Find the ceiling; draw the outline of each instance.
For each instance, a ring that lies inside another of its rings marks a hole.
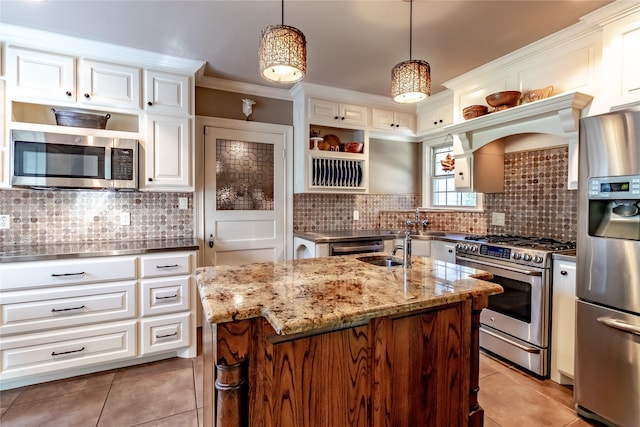
[[[139,1],[0,0],[0,22],[132,47],[206,62],[205,75],[242,82],[288,89],[291,85],[271,84],[259,76],[257,51],[261,29],[281,23],[281,2],[277,0]],[[412,58],[429,61],[432,72],[432,94],[445,90],[441,83],[578,22],[580,17],[611,2],[611,0],[516,1],[460,0],[413,0],[413,41]],[[284,4],[284,24],[299,28],[307,38],[307,82],[385,96],[389,96],[391,68],[397,63],[409,59],[409,1],[401,0],[286,0]]]

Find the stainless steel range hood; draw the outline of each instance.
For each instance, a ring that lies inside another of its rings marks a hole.
[[[578,132],[582,109],[590,103],[593,96],[578,92],[570,92],[483,116],[443,128],[454,136],[454,153],[456,157],[456,167],[460,160],[472,158],[474,152],[493,141],[509,136],[526,133],[541,133],[554,135],[566,138],[569,149],[569,176],[568,189],[577,189],[578,145]]]

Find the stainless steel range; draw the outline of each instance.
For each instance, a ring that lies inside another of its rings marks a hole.
[[[488,308],[481,312],[480,346],[542,377],[549,377],[550,307],[552,253],[575,253],[575,242],[564,242],[551,239],[505,235],[486,235],[484,236],[470,236],[456,245],[456,263],[487,271],[495,275],[492,281],[504,287],[504,293],[490,297]]]

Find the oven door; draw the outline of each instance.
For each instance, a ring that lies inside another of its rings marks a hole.
[[[502,285],[504,293],[490,296],[488,307],[481,312],[480,346],[505,358],[543,377],[548,374],[549,312],[549,295],[548,276],[544,270],[513,265],[498,265],[492,262],[458,255],[455,263],[490,272],[495,277],[489,281]]]

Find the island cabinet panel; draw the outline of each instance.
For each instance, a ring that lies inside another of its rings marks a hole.
[[[447,305],[391,316],[373,318],[339,330],[321,331],[298,335],[277,335],[266,320],[261,317],[218,324],[205,324],[203,341],[205,357],[204,382],[204,426],[299,427],[355,426],[376,427],[482,425],[482,412],[477,403],[478,347],[475,326],[472,321],[484,304],[476,304],[470,299]]]

